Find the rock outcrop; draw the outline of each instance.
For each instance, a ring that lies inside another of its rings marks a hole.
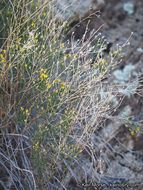
[[[86,15],[91,11],[96,10],[98,10],[104,5],[105,1],[106,0],[61,0],[52,1],[52,4],[55,8],[58,13],[58,17],[64,20],[68,18],[71,21],[76,20],[82,18]]]

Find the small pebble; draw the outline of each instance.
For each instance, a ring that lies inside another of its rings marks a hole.
[[[123,9],[130,15],[134,13],[134,4],[130,2],[125,3],[123,5]]]
[[[137,48],[137,50],[138,52],[143,53],[143,48]]]

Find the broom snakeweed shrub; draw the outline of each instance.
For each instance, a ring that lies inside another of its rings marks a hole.
[[[103,54],[107,44],[103,37],[96,32],[85,41],[81,40],[75,45],[73,39],[65,40],[65,35],[68,29],[68,21],[62,22],[57,20],[58,15],[51,11],[51,5],[48,1],[40,2],[41,1],[14,0],[12,1],[3,1],[2,13],[0,16],[3,23],[3,34],[6,39],[2,41],[0,56],[0,88],[1,126],[0,130],[3,148],[1,147],[0,164],[7,177],[6,182],[0,181],[1,186],[5,189],[9,188],[20,189],[57,189],[64,186],[64,179],[70,166],[83,150],[86,143],[94,132],[100,128],[104,121],[106,115],[112,112],[111,105],[108,100],[112,93],[112,89],[106,89],[110,91],[105,99],[101,99],[100,94],[100,88],[107,85],[104,80],[119,61],[121,57],[121,47],[107,55]]]

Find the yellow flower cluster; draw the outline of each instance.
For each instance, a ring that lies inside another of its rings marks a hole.
[[[33,147],[35,151],[37,151],[39,147],[39,142],[37,142]]]
[[[108,64],[107,60],[104,59],[102,60],[103,64],[108,65]]]
[[[69,54],[65,54],[62,59],[63,59],[63,63],[62,61],[61,65],[64,66],[66,61],[67,61],[68,58],[70,58],[69,62],[72,63],[73,60],[71,60],[72,54],[70,52]]]
[[[27,120],[29,115],[30,115],[29,110],[27,108],[24,112],[24,108],[22,107],[20,107],[20,108],[22,112],[26,117],[24,120],[24,123],[27,124]]]
[[[65,89],[66,84],[67,83],[63,82],[61,88],[61,89]]]
[[[135,134],[139,134],[140,132],[140,127],[135,124],[128,116],[126,119],[127,123],[125,124],[125,128],[126,126],[129,130],[131,135],[134,136]]]
[[[67,144],[65,145],[61,148],[61,153],[65,155],[65,157],[68,157],[71,153],[72,155],[75,159],[78,155],[78,154],[82,152],[81,148],[80,150],[79,148],[79,144],[78,146],[74,146],[73,143],[70,147],[70,145],[68,146]]]
[[[4,55],[2,54],[0,54],[1,62],[4,63],[5,62]]]
[[[47,77],[49,76],[45,73],[48,72],[42,68],[41,67],[40,77],[42,80],[45,79],[49,78]]]

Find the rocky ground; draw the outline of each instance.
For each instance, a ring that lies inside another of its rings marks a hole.
[[[124,0],[107,0],[101,7],[100,13],[94,15],[92,14],[82,21],[77,19],[71,23],[72,30],[70,31],[75,33],[75,39],[80,39],[84,33],[88,22],[90,21],[88,26],[89,30],[89,34],[93,29],[97,31],[102,24],[103,26],[98,32],[102,33],[110,43],[110,49],[116,49],[118,45],[126,44],[124,50],[125,55],[122,61],[112,73],[111,77],[108,80],[108,82],[121,86],[121,90],[124,95],[121,103],[117,97],[115,101],[118,106],[117,110],[113,113],[113,119],[107,121],[104,127],[100,131],[93,135],[91,141],[88,145],[91,149],[91,146],[95,151],[91,157],[90,153],[87,151],[79,161],[81,163],[82,169],[81,170],[78,166],[74,168],[75,174],[78,174],[78,181],[83,182],[88,181],[88,177],[91,178],[95,182],[105,183],[109,185],[113,183],[118,183],[121,185],[115,188],[107,187],[98,188],[101,189],[107,190],[112,189],[135,189],[139,190],[143,189],[143,146],[143,122],[142,124],[143,116],[143,67],[143,0],[132,0],[128,1]],[[123,116],[130,117],[131,122],[128,127],[125,123],[118,120],[121,115]],[[82,188],[75,188],[76,181],[73,175],[70,181],[71,186],[67,189],[84,189]],[[129,129],[134,127],[140,127],[140,133],[131,135]],[[102,157],[102,161],[96,160]],[[94,186],[88,189],[96,189]],[[131,187],[122,186],[126,184]],[[100,162],[101,167],[98,166]],[[127,88],[123,88],[124,85]]]

